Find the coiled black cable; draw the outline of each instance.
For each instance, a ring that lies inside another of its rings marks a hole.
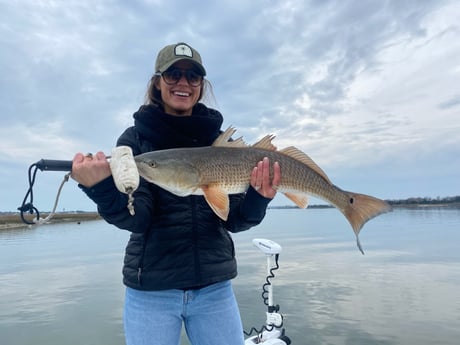
[[[275,306],[270,306],[268,304],[268,298],[267,294],[269,293],[267,287],[271,285],[271,279],[275,278],[274,271],[279,270],[279,265],[278,261],[279,257],[279,254],[275,254],[275,266],[270,269],[269,272],[270,273],[266,278],[266,283],[262,287],[262,292],[261,296],[263,300],[265,305],[269,307],[269,312],[278,312],[280,308],[279,305]],[[253,327],[248,331],[250,332],[244,331],[245,336],[250,336],[255,333],[256,334],[260,334],[264,331],[270,332],[275,328],[274,324],[267,328],[267,325],[263,325],[260,329]],[[282,327],[284,323],[280,323],[282,324],[277,327]]]
[[[268,306],[268,296],[266,296],[268,293],[267,287],[271,285],[270,279],[273,279],[275,276],[273,272],[279,269],[278,258],[279,260],[279,254],[276,254],[275,257],[275,267],[271,268],[269,271],[270,274],[266,277],[266,283],[262,286],[262,290],[263,290],[261,297],[262,296],[264,303],[264,304]]]

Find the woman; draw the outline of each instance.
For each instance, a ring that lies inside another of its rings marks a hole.
[[[230,281],[237,273],[233,241],[228,232],[237,232],[249,229],[262,221],[268,204],[275,195],[280,179],[280,166],[275,162],[273,180],[269,179],[269,162],[266,158],[255,166],[250,178],[251,186],[246,193],[230,195],[230,213],[227,221],[223,222],[214,214],[202,196],[179,197],[141,179],[140,185],[134,195],[135,216],[131,216],[127,208],[127,196],[116,189],[106,157],[101,151],[94,156],[77,153],[73,161],[72,176],[88,196],[97,204],[99,213],[106,221],[132,233],[126,249],[123,271],[123,280],[126,287],[124,314],[124,326],[127,345],[153,344],[166,345],[179,344],[182,322],[192,345],[236,345],[244,343],[240,315]],[[149,83],[145,103],[134,115],[134,126],[127,129],[117,141],[117,145],[129,145],[135,155],[155,150],[185,147],[209,146],[220,135],[223,118],[219,112],[200,103],[207,82],[204,78],[206,72],[198,52],[184,42],[164,47],[159,53],[155,65],[155,73]]]

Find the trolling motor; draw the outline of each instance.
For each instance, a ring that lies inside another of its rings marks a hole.
[[[280,308],[279,305],[274,306],[273,297],[273,286],[270,280],[275,277],[273,272],[279,268],[278,262],[279,254],[282,249],[280,245],[273,241],[266,239],[253,239],[252,243],[266,255],[267,263],[267,273],[266,282],[261,289],[263,289],[262,296],[265,305],[267,305],[268,310],[266,314],[266,324],[259,330],[253,327],[249,332],[244,332],[246,336],[251,336],[252,333],[256,332],[257,334],[245,340],[245,345],[259,344],[272,345],[290,345],[291,341],[285,334],[285,329],[283,328],[283,317],[279,312]]]
[[[30,225],[47,223],[54,214],[57,207],[59,197],[64,183],[68,181],[72,167],[72,161],[60,160],[48,160],[43,159],[31,165],[28,172],[29,182],[29,188],[20,207],[18,209],[23,222]],[[132,195],[134,191],[138,188],[140,178],[131,148],[127,146],[119,146],[112,149],[112,155],[108,157],[112,175],[118,190],[123,193],[128,194],[128,203],[127,207],[131,215],[135,214],[133,203],[134,199]],[[45,171],[64,171],[68,172],[65,176],[58,190],[54,206],[52,211],[45,219],[41,219],[38,209],[33,204],[33,186],[35,182],[36,174],[38,170]],[[25,211],[31,214],[36,214],[36,218],[31,221],[27,220],[24,216]]]

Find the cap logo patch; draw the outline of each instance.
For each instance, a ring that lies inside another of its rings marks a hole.
[[[180,44],[175,47],[175,55],[178,56],[186,56],[191,58],[194,56],[190,47],[184,44]]]

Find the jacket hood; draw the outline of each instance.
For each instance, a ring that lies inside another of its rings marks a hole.
[[[133,116],[136,131],[143,137],[154,145],[158,149],[164,149],[184,147],[189,147],[210,146],[219,135],[221,126],[223,122],[223,117],[219,111],[209,108],[199,102],[194,106],[193,111],[191,116],[177,116],[166,114],[158,105],[143,105]]]

